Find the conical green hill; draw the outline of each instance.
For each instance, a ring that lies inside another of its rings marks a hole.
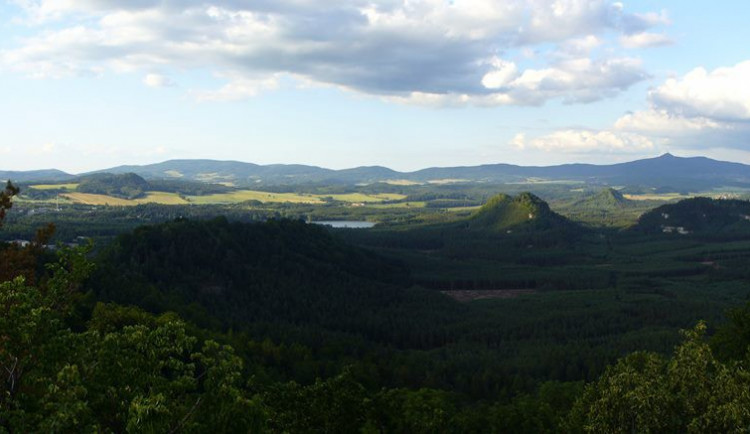
[[[502,230],[519,227],[550,227],[558,225],[564,225],[568,223],[566,219],[550,210],[548,204],[538,197],[530,193],[522,193],[515,197],[504,194],[499,194],[489,199],[470,219],[471,228],[481,229]]]

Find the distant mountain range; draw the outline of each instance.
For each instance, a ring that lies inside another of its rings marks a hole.
[[[723,186],[750,187],[750,165],[720,161],[702,157],[683,158],[665,154],[658,157],[611,165],[571,164],[544,167],[501,164],[459,167],[429,168],[412,172],[399,172],[382,166],[367,166],[341,170],[336,170],[304,165],[262,165],[233,161],[199,160],[171,160],[156,164],[120,166],[79,175],[68,174],[57,170],[46,170],[23,172],[0,171],[0,180],[9,179],[19,182],[72,180],[79,176],[94,173],[135,173],[147,179],[165,179],[222,183],[240,187],[255,187],[277,185],[322,184],[363,184],[392,181],[405,181],[421,183],[436,182],[520,183],[534,181],[574,181],[605,186],[644,186],[668,189],[672,191],[693,190]]]
[[[11,180],[15,182],[22,182],[37,181],[41,180],[46,181],[64,181],[76,178],[76,176],[56,169],[51,169],[47,170],[15,171],[0,171],[0,180],[4,181]]]

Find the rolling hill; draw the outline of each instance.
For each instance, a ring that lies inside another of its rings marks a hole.
[[[469,228],[478,230],[502,231],[512,229],[530,229],[537,230],[565,226],[571,223],[565,218],[551,211],[548,204],[536,196],[530,193],[522,193],[514,197],[504,194],[499,194],[489,199],[469,220]]]
[[[4,171],[0,170],[0,181],[5,182],[8,180],[15,182],[42,181],[58,182],[71,180],[75,178],[75,176],[56,169],[49,169],[45,170],[17,171]]]
[[[750,235],[750,202],[742,200],[714,199],[699,197],[687,199],[674,204],[663,205],[644,214],[633,229],[649,233],[667,233],[708,235],[723,234]]]
[[[109,195],[115,197],[127,199],[134,199],[144,196],[146,191],[150,189],[149,183],[140,176],[133,173],[117,174],[102,173],[87,176],[82,178],[76,190],[81,193],[87,193]]]
[[[89,285],[102,300],[139,305],[154,312],[175,310],[183,316],[200,324],[241,329],[256,321],[277,324],[315,325],[334,330],[362,333],[373,333],[364,325],[351,326],[355,317],[362,323],[367,317],[381,326],[392,317],[386,311],[412,302],[414,293],[405,289],[410,283],[409,272],[400,263],[347,244],[334,237],[324,227],[291,220],[271,220],[261,223],[232,223],[223,218],[207,221],[178,220],[162,224],[142,227],[118,237],[99,257],[97,270]],[[451,303],[436,294],[427,293],[423,296],[451,309]]]
[[[555,204],[555,210],[571,220],[597,226],[624,227],[630,226],[636,223],[640,215],[658,205],[651,201],[642,200],[636,201],[627,199],[620,191],[610,187],[574,200]]]
[[[668,153],[658,157],[611,165],[571,164],[543,167],[496,164],[462,167],[429,168],[411,172],[399,172],[381,166],[362,167],[340,170],[335,170],[303,165],[259,165],[234,161],[194,160],[173,160],[147,166],[123,166],[107,169],[102,172],[119,173],[134,172],[146,178],[174,178],[213,182],[224,182],[239,186],[277,185],[313,183],[346,184],[369,183],[397,180],[404,180],[423,183],[445,180],[491,183],[526,182],[530,180],[553,181],[573,181],[607,186],[628,185],[638,185],[672,191],[694,191],[723,186],[750,186],[750,166],[738,163],[719,161],[703,157],[678,158]]]
[[[619,191],[612,188],[607,188],[594,195],[581,200],[576,204],[580,207],[602,209],[620,209],[632,207],[634,202],[625,198]]]
[[[675,192],[701,191],[712,188],[729,186],[750,188],[750,166],[738,163],[719,161],[703,157],[684,158],[665,154],[658,157],[611,165],[569,164],[554,166],[521,166],[506,164],[494,164],[466,167],[429,168],[411,172],[400,172],[379,166],[371,166],[337,170],[305,165],[288,164],[260,165],[236,161],[196,160],[171,160],[155,164],[139,166],[119,166],[88,173],[134,173],[148,180],[157,179],[186,180],[245,187],[311,184],[363,184],[398,180],[418,183],[441,182],[521,183],[526,182],[575,182],[606,186],[641,186]],[[0,179],[7,178],[17,181],[40,180],[69,180],[75,176],[58,171],[35,171],[31,172],[0,172]]]

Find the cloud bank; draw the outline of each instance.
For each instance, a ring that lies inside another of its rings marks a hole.
[[[614,122],[611,128],[602,131],[576,130],[562,130],[528,140],[521,133],[510,143],[521,149],[528,147],[544,150],[575,152],[584,149],[599,151],[638,152],[658,144],[671,145],[684,149],[719,148],[746,150],[750,144],[750,88],[746,83],[750,73],[750,59],[729,67],[722,67],[711,71],[698,67],[681,76],[668,79],[648,93],[648,109],[625,114]]]
[[[654,143],[648,138],[638,134],[607,131],[597,131],[568,129],[562,130],[528,140],[523,133],[517,134],[511,142],[517,149],[523,150],[528,149],[554,152],[577,153],[629,153],[649,151],[654,150]]]
[[[586,103],[610,97],[649,77],[638,59],[600,49],[608,35],[620,35],[623,46],[640,47],[664,44],[666,36],[648,31],[669,22],[664,13],[629,14],[621,3],[604,0],[450,0],[328,0],[324,6],[313,0],[235,0],[219,2],[162,0],[18,0],[24,22],[37,32],[0,54],[0,66],[36,77],[58,77],[115,72],[139,72],[146,75],[145,84],[159,88],[173,82],[150,71],[208,70],[226,81],[224,86],[213,91],[194,93],[204,100],[242,99],[276,87],[283,76],[318,85],[331,86],[399,102],[440,105],[470,104],[485,105],[539,105],[555,98],[567,103]],[[518,54],[530,49],[543,52],[543,56],[530,63]]]

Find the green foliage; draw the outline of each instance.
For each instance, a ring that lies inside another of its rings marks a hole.
[[[265,402],[273,403],[270,408],[270,428],[275,432],[311,433],[315,432],[338,433],[347,433],[358,432],[365,422],[365,418],[370,404],[364,387],[354,380],[349,372],[345,372],[326,380],[317,379],[312,385],[302,386],[294,382],[276,384],[263,395]]]
[[[498,403],[490,409],[492,432],[505,433],[536,433],[541,434],[546,433],[551,434],[559,432],[561,424],[575,401],[581,394],[583,386],[580,382],[563,383],[557,382],[546,382],[541,384],[536,394],[523,394],[516,397],[509,403]]]
[[[9,181],[8,180],[5,187],[0,193],[0,225],[1,227],[7,212],[13,205],[12,200],[13,197],[19,194],[20,190]]]
[[[323,207],[274,205],[260,211],[226,206],[231,218],[208,221],[176,219],[182,215],[205,218],[217,208],[147,206],[93,210],[82,207],[53,215],[86,231],[112,235],[141,221],[175,220],[123,235],[98,255],[98,267],[85,300],[75,287],[91,270],[82,254],[44,271],[35,257],[33,279],[17,279],[1,284],[3,300],[13,308],[0,322],[2,363],[9,370],[17,357],[24,370],[12,387],[6,382],[0,427],[21,432],[374,432],[549,433],[562,431],[727,432],[745,422],[748,384],[741,368],[747,365],[746,313],[729,314],[732,322],[713,339],[716,359],[697,330],[690,333],[671,359],[664,356],[678,341],[677,330],[703,318],[715,321],[726,306],[746,297],[746,261],[750,243],[741,240],[658,237],[638,233],[582,229],[558,218],[536,196],[498,197],[473,220],[442,215],[435,210],[417,226],[388,226],[370,231],[337,231],[285,219],[256,224],[229,222],[275,216],[349,211]],[[458,303],[433,290],[412,286],[414,280],[434,289],[536,289],[536,293],[515,298]],[[511,229],[495,230],[493,223],[519,220],[525,220]],[[478,200],[483,191],[451,190]],[[582,380],[594,381],[569,413],[582,389]],[[379,255],[343,241],[378,248]],[[600,377],[605,367],[636,349]],[[415,214],[393,214],[391,218],[413,219]],[[11,214],[6,227],[18,224]]]
[[[589,385],[581,398],[576,404],[568,421],[568,429],[573,432],[651,433],[668,432],[720,433],[731,432],[743,432],[750,423],[750,375],[738,365],[727,365],[716,360],[704,338],[705,324],[699,323],[695,328],[686,332],[684,342],[676,348],[672,358],[667,360],[654,354],[644,353],[635,353],[621,360],[607,371],[596,383]]]
[[[723,361],[733,360],[738,361],[742,360],[750,356],[749,352],[750,348],[750,302],[741,307],[731,309],[728,313],[728,322],[718,329],[716,333],[712,336],[711,343],[712,349],[718,358]]]
[[[104,173],[100,174],[90,175],[81,179],[77,189],[78,192],[85,193],[102,194],[127,199],[133,199],[143,197],[146,191],[150,189],[149,183],[141,177],[133,173],[120,174],[116,175]]]
[[[262,430],[266,420],[265,411],[258,398],[247,397],[242,387],[243,361],[227,346],[208,340],[198,349],[196,338],[189,335],[183,323],[170,314],[155,318],[133,308],[99,305],[95,308],[89,330],[73,332],[64,323],[70,313],[70,285],[84,270],[56,267],[44,290],[24,285],[23,279],[2,283],[0,304],[10,307],[0,321],[3,345],[0,350],[0,363],[9,376],[2,385],[0,407],[0,425],[12,432],[177,432],[205,432],[210,429],[226,432]]]
[[[541,229],[569,224],[564,218],[551,211],[547,203],[531,193],[522,193],[514,198],[504,194],[495,195],[486,202],[469,221],[469,225],[473,228],[500,231],[512,228],[517,229]]]
[[[417,390],[401,389],[382,390],[375,398],[375,423],[381,432],[398,432],[419,434],[460,432],[457,419],[458,411],[455,396],[444,391],[422,388]]]
[[[718,235],[745,236],[750,233],[750,202],[741,200],[719,199],[713,199],[702,197],[691,198],[673,204],[663,205],[643,215],[633,230],[648,233],[662,233],[665,227],[682,227],[686,231],[700,235]]]
[[[629,200],[624,197],[621,191],[611,188],[607,188],[596,192],[583,192],[581,197],[576,197],[572,199],[559,200],[555,205],[556,211],[574,221],[597,227],[626,227],[634,225],[642,214],[664,203],[655,201],[639,201]]]
[[[100,269],[90,285],[102,299],[125,303],[138,302],[155,311],[176,310],[194,320],[200,320],[201,313],[190,308],[194,302],[227,327],[240,327],[254,321],[284,321],[299,323],[337,324],[344,317],[368,315],[372,310],[405,297],[391,284],[409,280],[406,271],[397,264],[383,259],[363,250],[348,246],[333,238],[324,228],[298,221],[273,220],[260,224],[229,223],[225,218],[207,222],[177,221],[157,226],[143,227],[130,234],[122,236],[103,253]]]
[[[65,321],[72,313],[77,289],[81,282],[90,272],[90,266],[85,260],[86,249],[63,250],[59,261],[48,266],[48,277],[43,280],[41,286],[27,285],[25,277],[19,276],[12,280],[0,283],[0,306],[4,307],[0,320],[0,367],[7,376],[0,385],[0,426],[6,426],[14,420],[23,419],[24,409],[18,403],[28,391],[34,389],[34,370],[48,368],[50,360],[44,358],[52,356],[59,350],[59,341],[67,336],[68,332],[65,326]]]
[[[4,373],[0,388],[0,432],[202,432],[217,428],[225,432],[263,430],[266,418],[264,408],[258,399],[247,396],[242,388],[243,363],[230,347],[208,340],[198,349],[197,339],[187,333],[185,324],[169,314],[154,318],[136,309],[101,305],[95,307],[89,329],[74,331],[71,327],[80,302],[78,288],[92,271],[92,264],[85,258],[90,247],[61,250],[58,261],[48,264],[37,285],[30,285],[23,276],[0,283],[0,368]]]
[[[606,188],[594,196],[588,201],[590,205],[599,208],[625,208],[633,205],[633,202],[625,198],[622,193],[615,189],[611,188]]]
[[[154,179],[148,181],[149,186],[149,190],[154,191],[168,192],[177,193],[181,195],[200,196],[205,195],[225,193],[234,190],[233,188],[219,184],[212,184],[203,182],[180,180]]]

